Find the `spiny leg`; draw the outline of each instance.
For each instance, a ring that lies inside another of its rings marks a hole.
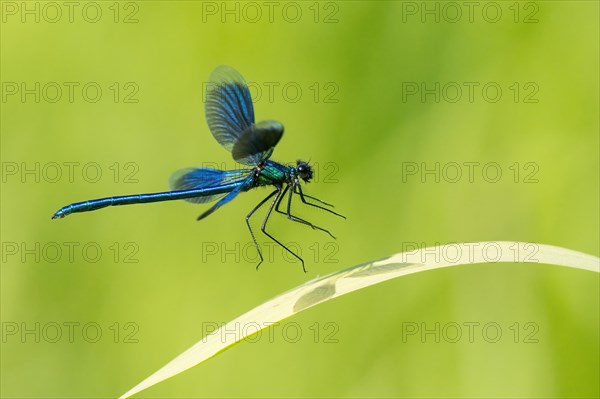
[[[301,262],[303,270],[306,274],[307,271],[305,267],[303,259],[296,254],[284,245],[274,237],[266,231],[266,225],[270,216],[278,201],[282,196],[284,189],[278,189],[277,195],[271,204],[262,225],[261,230],[264,234],[270,238],[291,254]]]
[[[315,197],[311,196],[307,194],[303,194],[305,198],[308,198],[314,200],[323,204],[330,207],[334,207],[334,205],[326,202]],[[294,192],[298,193],[297,191]]]
[[[324,202],[313,197],[306,195],[304,195],[300,186],[301,185],[296,185],[293,190],[298,190],[296,193],[300,195],[301,200],[304,204],[318,208],[343,218],[346,219],[346,217],[332,210],[306,201],[305,197],[310,198],[316,200],[320,202]]]
[[[297,222],[310,226],[312,229],[316,229],[322,231],[326,233],[334,239],[337,239],[329,231],[325,229],[315,225],[308,221],[297,216],[291,214],[291,201],[293,193],[293,190],[289,192],[287,209],[287,213],[280,210],[279,208],[284,197],[290,186],[288,184],[284,189],[275,206],[275,211],[283,215],[287,215],[288,219]]]
[[[287,185],[283,190],[283,191],[279,197],[275,207],[275,211],[283,215],[287,215],[290,220],[304,224],[305,224],[315,229],[318,227],[311,224],[311,223],[301,218],[291,214],[289,210],[289,205],[287,213],[280,210],[279,208],[283,199],[284,199],[285,195],[289,189],[290,185]],[[290,192],[290,198],[292,193],[293,192]]]
[[[266,197],[256,206],[254,207],[246,217],[246,222],[255,246],[257,250],[260,260],[256,267],[257,271],[260,265],[264,260],[262,253],[255,237],[255,235],[250,225],[249,220],[254,213],[263,205],[274,195],[281,190],[277,189],[272,192]]]
[[[331,237],[336,240],[336,237],[328,230],[316,225],[312,224],[312,223],[300,218],[296,216],[291,215],[291,211],[292,197],[295,190],[291,190],[289,194],[287,208],[287,213],[288,217],[293,217],[304,223],[310,225],[313,229],[317,229],[326,233]]]
[[[285,212],[281,211],[279,208],[280,205],[285,195],[289,189],[290,186],[288,185],[284,188],[282,193],[278,200],[275,208],[276,212],[280,213],[285,215]]]

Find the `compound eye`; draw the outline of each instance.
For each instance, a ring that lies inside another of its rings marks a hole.
[[[297,169],[299,177],[306,181],[307,183],[311,178],[312,180],[312,169],[307,163],[302,161],[298,161],[296,169]]]

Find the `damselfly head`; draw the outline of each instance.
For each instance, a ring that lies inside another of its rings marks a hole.
[[[299,177],[303,180],[308,183],[312,178],[313,176],[313,171],[311,166],[306,162],[298,160],[297,162],[296,169]]]

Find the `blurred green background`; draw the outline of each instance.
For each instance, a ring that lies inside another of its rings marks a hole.
[[[599,54],[598,3],[589,1],[437,3],[378,1],[237,3],[181,1],[61,3],[3,1],[1,34],[2,136],[1,395],[8,398],[94,398],[119,396],[200,339],[208,326],[227,321],[274,296],[319,275],[412,248],[467,241],[510,240],[545,243],[599,255]],[[597,274],[541,264],[496,264],[461,267],[406,277],[326,303],[288,320],[288,335],[281,326],[254,343],[244,343],[138,396],[154,397],[599,397],[599,288]],[[188,166],[235,166],[229,154],[212,138],[204,120],[202,86],[217,64],[232,65],[252,83],[257,119],[281,120],[287,129],[272,158],[285,163],[309,158],[319,173],[305,191],[334,204],[347,220],[296,206],[300,214],[331,230],[338,239],[273,216],[270,231],[303,253],[309,274],[261,236],[268,258],[257,273],[244,216],[268,191],[261,189],[244,194],[201,223],[194,220],[207,206],[176,202],[113,208],[51,221],[52,213],[67,203],[113,195],[163,191],[170,173]],[[482,331],[489,322],[502,331],[497,341]],[[454,343],[451,327],[459,325],[463,335]],[[471,341],[468,336],[468,323],[478,326]],[[407,335],[408,325],[420,328],[416,335]],[[475,165],[472,180],[467,165]]]

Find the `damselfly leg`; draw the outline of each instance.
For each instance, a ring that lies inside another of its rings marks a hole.
[[[346,219],[346,217],[330,209],[323,207],[319,205],[308,202],[306,199],[307,198],[317,201],[326,205],[329,206],[333,207],[333,205],[327,203],[314,197],[307,195],[303,193],[301,188],[299,184],[294,186],[294,190],[300,197],[302,202],[307,205],[318,208],[338,216],[343,218]]]
[[[270,206],[262,225],[261,230],[264,234],[270,238],[282,247],[289,253],[291,254],[301,262],[303,270],[306,274],[307,271],[305,267],[304,260],[299,256],[284,245],[274,237],[266,231],[266,227],[267,223],[276,204],[278,200],[282,197],[283,189],[279,189],[277,196],[275,197]]]
[[[336,239],[336,237],[332,235],[332,233],[326,229],[313,224],[297,216],[291,214],[291,207],[292,197],[294,193],[294,189],[289,191],[287,207],[287,213],[280,210],[279,208],[284,197],[290,186],[288,184],[285,188],[275,207],[276,212],[281,213],[279,214],[287,215],[288,219],[297,222],[307,225],[314,229],[322,231],[326,233],[334,239]]]
[[[255,212],[259,209],[270,199],[275,196],[271,204],[261,227],[261,231],[270,238],[300,261],[304,272],[307,272],[304,264],[304,260],[299,256],[266,231],[266,226],[274,208],[280,203],[288,187],[287,185],[286,188],[279,188],[272,192],[254,207],[246,217],[246,222],[255,246],[259,255],[260,260],[256,267],[257,270],[264,260],[260,246],[259,246],[252,228],[250,224],[250,219]]]

